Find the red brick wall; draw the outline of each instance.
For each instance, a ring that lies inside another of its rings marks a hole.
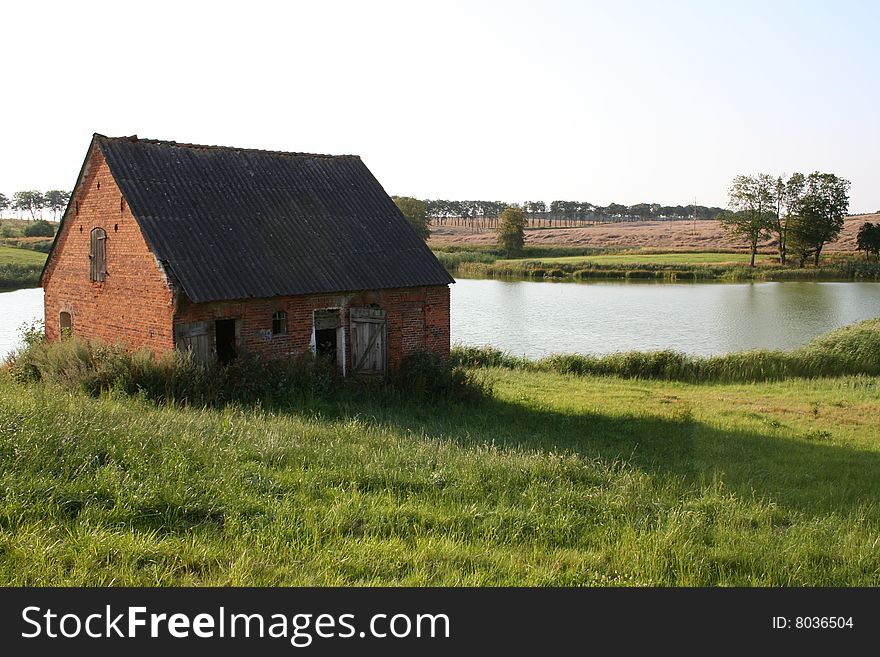
[[[160,266],[149,249],[133,216],[127,207],[99,149],[95,146],[80,188],[76,190],[44,278],[46,331],[48,340],[57,339],[59,334],[59,314],[63,311],[72,313],[74,335],[109,342],[119,341],[134,347],[147,346],[158,352],[173,348],[172,320],[173,312],[173,297]],[[107,273],[105,282],[91,282],[89,276],[90,231],[97,226],[103,228],[107,233],[106,247]]]
[[[312,348],[313,310],[339,307],[345,338],[346,371],[350,369],[349,308],[375,305],[387,312],[388,363],[391,369],[397,368],[403,357],[416,351],[425,350],[448,355],[450,346],[449,286],[412,287],[363,292],[314,295],[193,304],[181,299],[174,323],[211,322],[217,319],[239,319],[237,335],[238,348],[251,352],[284,356],[301,354]],[[273,312],[284,309],[288,316],[288,330],[286,335],[271,335]],[[211,323],[211,343],[214,344],[213,327]]]

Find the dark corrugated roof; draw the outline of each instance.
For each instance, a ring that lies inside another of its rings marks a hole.
[[[164,263],[193,302],[443,284],[455,282],[419,236],[413,230],[359,156],[333,156],[263,151],[94,135],[112,173],[157,258]]]

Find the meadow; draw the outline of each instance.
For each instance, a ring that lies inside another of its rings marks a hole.
[[[483,382],[492,394],[467,402],[407,399],[389,389],[343,389],[332,395],[301,394],[276,404],[231,404],[217,408],[156,402],[144,394],[126,394],[118,386],[90,393],[48,381],[21,383],[7,370],[0,375],[0,583],[7,585],[782,585],[839,586],[880,584],[880,499],[876,484],[880,475],[880,377],[864,374],[747,383],[685,382],[516,367],[470,366],[467,374]],[[846,349],[871,323],[814,344],[813,351]]]
[[[42,267],[46,259],[47,255],[30,249],[2,246],[0,246],[0,266],[10,265],[23,266],[35,266]]]
[[[0,288],[30,287],[37,285],[42,268],[47,256],[43,253],[28,249],[4,246],[0,246]]]
[[[750,257],[747,253],[723,252],[643,252],[635,251],[628,253],[597,254],[578,256],[548,257],[532,258],[537,262],[546,265],[556,265],[560,264],[589,266],[591,264],[608,265],[652,264],[697,265],[705,264],[716,265],[734,264],[739,265],[748,265]],[[756,265],[773,264],[777,260],[771,255],[759,255],[756,261]],[[500,265],[509,264],[512,260],[500,259],[495,262]]]
[[[781,267],[773,254],[763,253],[758,255],[755,267],[749,267],[749,254],[717,251],[676,251],[608,249],[560,246],[527,246],[520,258],[504,258],[497,247],[479,246],[434,247],[435,254],[451,273],[460,277],[574,280],[605,279],[658,279],[668,282],[702,280],[737,281],[748,280],[880,280],[880,264],[852,254],[835,253],[824,256],[819,267],[808,266],[801,269],[793,264]]]

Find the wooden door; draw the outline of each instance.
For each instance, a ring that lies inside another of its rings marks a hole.
[[[191,351],[195,360],[205,363],[209,362],[213,360],[209,328],[208,322],[195,322],[193,323],[179,324],[175,325],[175,340],[177,349],[181,351]]]
[[[356,376],[376,378],[385,377],[387,360],[387,339],[386,314],[384,310],[369,308],[351,308],[350,313],[352,361],[352,374]]]

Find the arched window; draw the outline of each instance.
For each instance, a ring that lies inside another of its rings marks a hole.
[[[101,228],[95,228],[91,231],[90,238],[90,280],[100,282],[104,281],[106,276],[106,232]]]
[[[59,317],[60,337],[62,339],[72,336],[73,332],[73,326],[71,313],[67,312],[61,312]]]
[[[272,334],[275,335],[287,334],[287,312],[280,310],[273,313],[272,320]]]

